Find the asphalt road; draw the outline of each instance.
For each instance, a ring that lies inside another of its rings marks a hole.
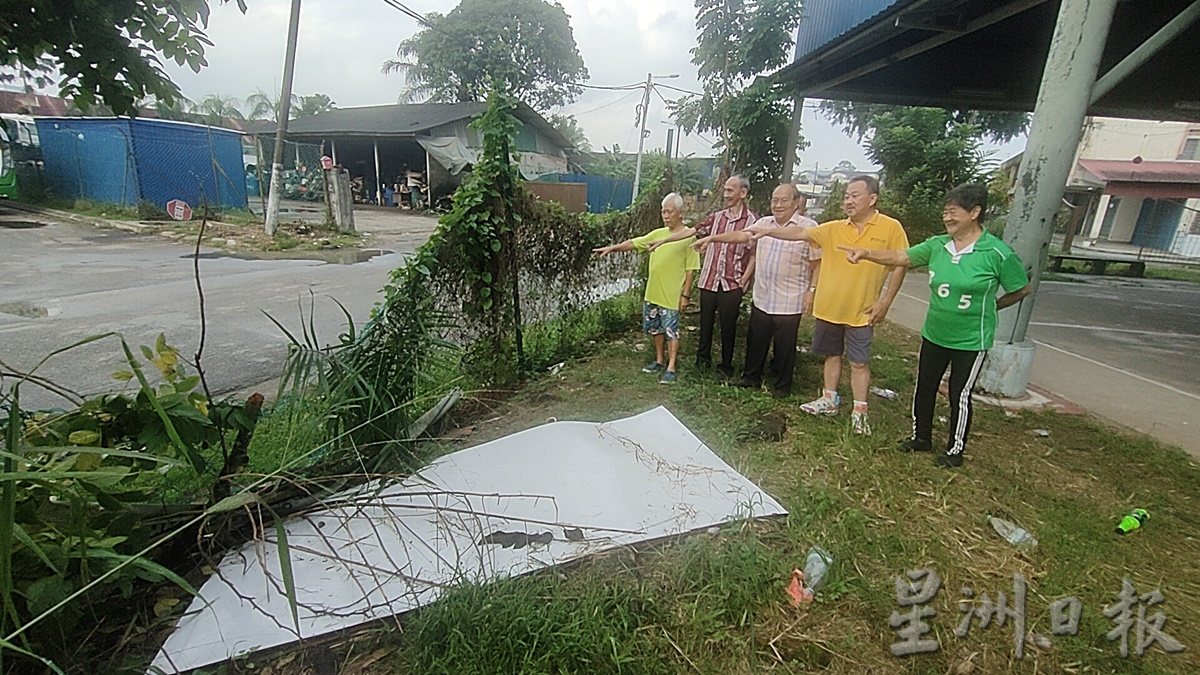
[[[166,238],[72,224],[30,225],[31,215],[0,207],[0,359],[23,372],[53,351],[90,336],[112,331],[121,333],[136,353],[140,344],[152,344],[160,332],[189,359],[197,352],[201,326],[190,245]],[[333,299],[342,302],[359,325],[366,320],[390,272],[432,230],[432,221],[422,218],[410,232],[397,232],[381,245],[392,245],[394,253],[353,264],[326,263],[318,260],[247,260],[210,256],[199,262],[208,319],[203,362],[215,392],[242,390],[279,376],[287,351],[287,337],[268,317],[268,313],[300,337],[311,305],[317,334],[322,343],[335,342],[346,327],[344,315]],[[119,385],[110,375],[125,368],[120,343],[111,337],[53,357],[36,372],[83,394],[108,391]],[[28,384],[21,389],[25,407],[59,406],[63,400]]]
[[[1091,278],[1081,282],[1043,282],[1039,288],[1028,336],[1045,347],[1082,357],[1200,397],[1200,285],[1183,282],[1113,278]],[[903,294],[925,302],[928,297],[927,277],[923,274],[911,274],[905,282]]]

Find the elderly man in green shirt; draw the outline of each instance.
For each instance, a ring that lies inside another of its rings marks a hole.
[[[923,327],[916,388],[913,401],[913,437],[900,445],[906,451],[932,451],[932,421],[938,388],[948,365],[950,369],[949,395],[951,411],[949,437],[945,451],[935,459],[943,467],[961,467],[972,414],[971,393],[985,357],[994,342],[998,310],[1015,304],[1029,294],[1028,278],[1023,263],[1004,242],[984,230],[981,223],[987,204],[987,188],[981,185],[966,184],[952,189],[944,198],[943,221],[948,234],[931,237],[905,251],[872,250],[842,246],[852,264],[864,260],[893,267],[929,267],[930,305]],[[996,297],[1002,287],[1006,294]]]
[[[643,306],[643,330],[654,338],[656,360],[642,368],[645,373],[660,373],[659,383],[666,384],[677,382],[676,368],[679,344],[679,314],[689,305],[694,272],[700,268],[699,254],[690,247],[696,238],[692,236],[657,246],[650,252],[649,271]],[[678,193],[672,193],[663,198],[661,214],[664,225],[644,235],[617,244],[593,249],[594,253],[602,256],[613,252],[628,251],[647,252],[652,243],[666,239],[686,229],[682,219],[684,201]]]

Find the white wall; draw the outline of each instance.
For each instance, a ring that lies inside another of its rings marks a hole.
[[[1108,239],[1114,242],[1129,242],[1133,235],[1142,204],[1142,199],[1132,198],[1125,198],[1120,201]]]
[[[1093,117],[1081,143],[1078,155],[1079,159],[1114,160],[1128,161],[1140,155],[1144,161],[1176,161],[1190,128],[1200,128],[1196,125],[1182,122],[1139,120]]]

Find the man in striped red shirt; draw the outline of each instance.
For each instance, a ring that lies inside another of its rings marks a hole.
[[[712,363],[711,353],[715,319],[719,314],[721,337],[721,361],[716,367],[717,372],[726,377],[733,377],[733,359],[738,317],[743,296],[753,274],[755,247],[751,244],[716,242],[707,248],[699,276],[700,300],[700,333],[695,362],[699,368],[710,367]],[[693,228],[687,228],[658,244],[694,236],[699,238],[739,231],[755,223],[759,219],[745,204],[750,185],[748,180],[741,176],[735,175],[726,181],[723,190],[725,209],[715,213]]]
[[[742,377],[732,384],[739,387],[761,388],[766,372],[768,352],[772,351],[771,369],[775,378],[771,394],[777,398],[788,397],[791,393],[796,356],[797,335],[802,313],[811,309],[812,296],[809,292],[813,270],[819,258],[805,242],[789,241],[780,246],[765,237],[758,240],[754,262],[755,287],[747,337],[746,362]],[[816,226],[816,222],[801,213],[807,199],[793,184],[782,184],[773,190],[771,202],[772,215],[760,219],[752,230],[716,235],[697,240],[695,247],[702,247],[721,242],[750,242],[753,229],[770,231],[777,228],[807,228]]]

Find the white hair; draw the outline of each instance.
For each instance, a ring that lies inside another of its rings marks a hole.
[[[682,197],[679,193],[673,192],[664,197],[662,201],[662,206],[665,207],[669,204],[678,210],[682,211],[684,205],[684,201]]]

